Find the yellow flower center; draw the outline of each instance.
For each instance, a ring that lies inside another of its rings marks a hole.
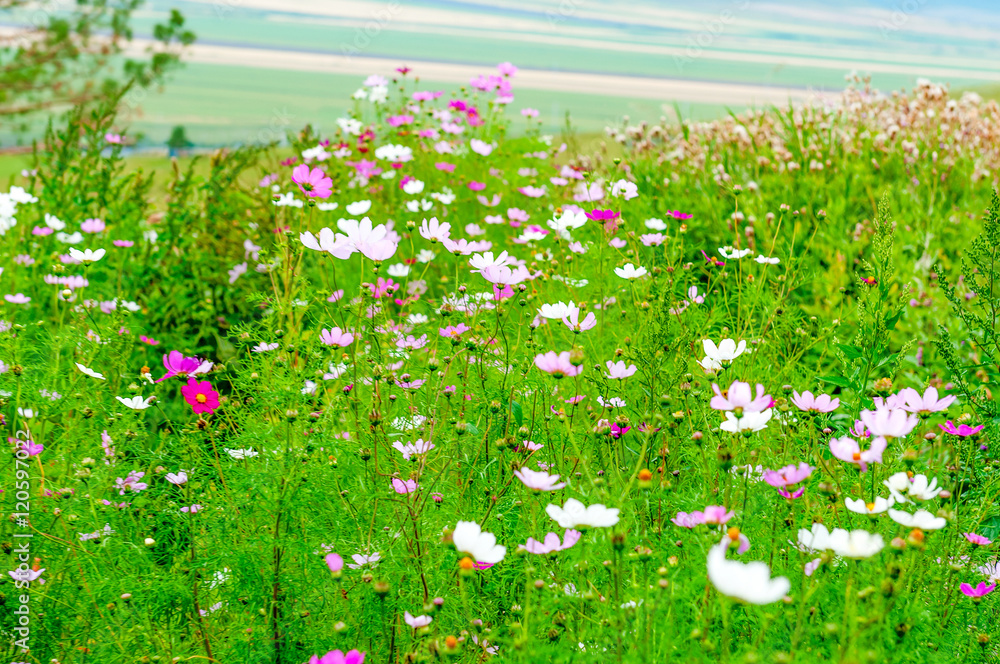
[[[868,503],[866,503],[867,510],[870,512],[874,510],[875,506],[875,504],[870,502]]]
[[[207,402],[207,397],[206,395],[202,393],[198,393],[196,396],[196,401],[203,404]]]

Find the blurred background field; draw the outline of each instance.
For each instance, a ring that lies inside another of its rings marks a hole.
[[[979,0],[937,3],[926,0],[841,0],[822,2],[728,0],[686,3],[545,0],[538,2],[431,0],[404,2],[394,0],[152,0],[134,15],[135,51],[172,9],[180,9],[198,41],[184,53],[185,66],[173,75],[166,89],[148,94],[133,110],[130,134],[142,145],[162,145],[178,124],[198,147],[277,139],[309,122],[321,130],[332,128],[367,73],[390,75],[400,66],[410,66],[424,89],[455,90],[469,81],[474,72],[487,73],[498,62],[510,60],[522,69],[509,113],[528,107],[540,109],[544,131],[560,132],[568,113],[577,132],[600,132],[626,115],[656,122],[661,116],[709,119],[734,110],[838,93],[849,73],[869,74],[878,90],[909,88],[921,77],[991,94],[1000,90],[1000,4]],[[31,7],[3,16],[7,27],[30,21]],[[32,137],[0,130],[0,145],[24,144]]]

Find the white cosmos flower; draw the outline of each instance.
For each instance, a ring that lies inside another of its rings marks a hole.
[[[763,255],[758,255],[755,259],[756,262],[760,264],[770,264],[775,265],[780,263],[780,259],[776,257],[767,257]]]
[[[726,421],[720,424],[720,429],[727,432],[736,433],[746,431],[755,432],[764,429],[771,418],[774,410],[769,408],[763,411],[744,411],[741,418],[737,418],[734,412],[730,411],[725,411]]]
[[[846,558],[858,559],[867,558],[879,552],[884,546],[884,539],[879,535],[863,530],[848,531],[841,529],[835,529],[829,536],[828,547],[836,554]]]
[[[251,448],[241,449],[233,449],[225,448],[225,450],[233,459],[244,459],[258,456],[258,452]]]
[[[862,499],[857,499],[845,498],[845,505],[849,511],[861,514],[875,515],[884,513],[895,504],[895,499],[891,495],[888,499],[878,496],[873,503],[867,503]]]
[[[541,317],[552,320],[560,320],[567,317],[571,317],[574,313],[579,314],[579,309],[572,300],[567,304],[561,301],[554,304],[544,304],[538,309],[538,313]]]
[[[151,404],[151,402],[154,397],[150,397],[148,400],[144,400],[141,394],[133,397],[127,398],[116,396],[116,399],[128,408],[136,410],[142,410],[148,408]]]
[[[72,247],[69,250],[69,255],[74,259],[82,263],[96,262],[102,259],[106,255],[106,250],[102,248],[96,250],[86,249],[82,251]]]
[[[906,472],[899,472],[889,477],[884,483],[898,504],[912,502],[910,498],[923,501],[935,498],[944,488],[938,487],[936,478],[929,480],[924,474],[913,476],[912,481]]]
[[[589,527],[611,527],[619,522],[619,510],[615,508],[608,508],[601,504],[585,506],[578,500],[571,498],[566,501],[563,508],[550,503],[546,508],[547,514],[557,522],[562,528],[579,529]]]
[[[483,532],[477,523],[468,521],[458,521],[452,537],[455,548],[460,552],[467,555],[477,562],[492,564],[500,562],[505,557],[506,547],[496,544],[496,537],[491,533]]]
[[[350,216],[362,216],[370,210],[372,203],[370,200],[362,200],[347,205],[345,209]]]
[[[392,277],[401,278],[407,276],[410,270],[409,266],[403,263],[398,263],[390,266],[387,270],[388,275]]]
[[[662,220],[657,218],[650,218],[645,221],[645,226],[649,229],[656,231],[664,231],[667,227],[666,223]]]
[[[75,363],[77,368],[83,373],[94,378],[101,380],[105,380],[105,376],[79,363]]]
[[[826,526],[820,523],[813,523],[811,529],[799,529],[797,539],[802,548],[810,552],[821,551],[829,549],[830,533]]]
[[[771,570],[765,563],[757,561],[746,564],[726,558],[726,552],[731,541],[727,534],[719,543],[710,549],[707,560],[708,577],[717,590],[724,595],[750,603],[761,605],[775,602],[783,598],[790,590],[790,580],[785,577],[771,578]]]
[[[909,528],[918,528],[922,530],[939,530],[943,528],[947,525],[947,520],[942,517],[936,517],[927,510],[920,509],[912,514],[899,510],[889,509],[888,514],[891,519],[899,524]]]
[[[751,249],[738,250],[730,246],[719,248],[720,255],[728,259],[740,259],[754,253]]]
[[[705,357],[699,363],[706,372],[717,371],[730,363],[745,352],[747,344],[745,340],[741,340],[738,345],[733,339],[723,339],[717,346],[711,339],[704,339],[703,346]]]
[[[643,267],[636,268],[632,263],[629,263],[624,266],[619,268],[614,268],[614,272],[620,277],[626,279],[636,279],[646,275],[648,271]]]

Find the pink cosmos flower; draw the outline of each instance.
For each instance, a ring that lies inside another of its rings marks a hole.
[[[987,586],[985,582],[981,582],[974,588],[967,583],[960,584],[960,589],[962,593],[972,598],[977,599],[987,595],[995,589],[996,583],[991,584]]]
[[[597,319],[593,312],[588,312],[583,321],[579,320],[580,310],[571,310],[567,316],[562,319],[565,325],[576,333],[586,331],[596,327]]]
[[[303,194],[309,197],[328,198],[332,193],[332,179],[326,175],[322,169],[317,167],[310,170],[309,166],[305,164],[301,164],[294,168],[292,174],[292,181],[298,185]]]
[[[324,559],[326,562],[326,566],[330,568],[330,571],[335,574],[344,568],[344,559],[335,553],[328,553]]]
[[[331,346],[345,347],[353,343],[355,336],[350,333],[342,331],[339,327],[335,327],[331,330],[325,329],[321,330],[320,340],[324,345]]]
[[[872,440],[868,450],[862,451],[858,442],[848,436],[844,437],[831,439],[830,444],[831,453],[837,458],[843,461],[859,465],[861,472],[866,472],[868,463],[882,463],[882,455],[888,443],[884,437],[878,437]]]
[[[722,506],[713,506],[715,505],[705,507],[703,518],[703,523],[713,525],[720,525],[724,524],[734,516],[734,512],[731,511],[727,512],[726,508]]]
[[[411,479],[404,481],[398,478],[393,478],[391,481],[393,488],[398,494],[406,494],[414,492],[417,488],[417,484],[415,480]]]
[[[608,371],[607,377],[611,379],[617,379],[622,380],[631,376],[637,372],[637,367],[634,365],[626,365],[626,363],[622,361],[616,363],[609,360],[606,364]]]
[[[567,376],[574,377],[580,374],[582,370],[582,366],[573,366],[570,361],[570,351],[564,351],[556,355],[554,351],[550,351],[544,354],[540,354],[535,357],[534,364],[542,371],[550,374],[558,379]]]
[[[549,532],[541,543],[529,537],[526,543],[523,547],[528,553],[539,555],[543,555],[568,549],[575,545],[583,534],[579,531],[570,529],[565,531],[562,544],[557,533]]]
[[[961,424],[957,428],[950,419],[945,425],[938,425],[945,432],[956,436],[965,437],[973,435],[981,431],[985,428],[985,425],[980,425],[975,427],[971,427],[965,424]]]
[[[528,468],[522,468],[513,472],[513,473],[527,488],[538,491],[553,491],[561,489],[566,486],[566,482],[558,482],[560,475],[550,475],[543,471],[535,471]]]
[[[181,392],[185,399],[192,407],[194,414],[213,413],[219,406],[219,394],[213,390],[209,381],[197,381],[193,376],[188,379],[188,383],[181,387]]]
[[[448,338],[456,339],[464,333],[472,329],[463,323],[459,323],[459,326],[449,326],[439,329],[440,336]]]
[[[794,390],[792,394],[791,402],[802,411],[826,413],[834,411],[839,407],[840,401],[838,398],[832,398],[828,395],[824,394],[820,394],[814,397],[810,391],[804,391],[801,395]]]
[[[679,512],[671,520],[676,526],[687,528],[693,528],[704,523],[703,519],[704,515],[700,512],[694,512],[690,514],[683,512]]]
[[[518,71],[517,67],[509,62],[504,62],[497,65],[497,68],[501,75],[505,77],[511,77],[515,75]]]
[[[311,657],[308,664],[363,664],[366,654],[355,649],[348,652],[346,654],[339,650],[330,651],[321,657],[314,655]]]
[[[80,230],[85,233],[98,233],[104,231],[106,227],[105,223],[100,219],[94,218],[90,218],[81,223]]]
[[[585,216],[591,220],[600,221],[615,221],[620,217],[620,213],[614,211],[609,209],[594,209],[589,212],[585,212]]]
[[[900,407],[908,412],[924,415],[945,410],[958,398],[952,395],[939,399],[937,389],[930,385],[922,395],[912,388],[905,388],[898,393],[898,397],[903,401]]]
[[[710,403],[711,408],[723,411],[732,411],[738,409],[753,412],[759,412],[769,408],[772,403],[772,397],[764,392],[764,387],[761,383],[756,385],[756,397],[754,397],[750,384],[735,380],[725,392],[719,390],[718,385],[713,383],[712,387],[715,394]]]
[[[964,537],[973,544],[980,546],[989,546],[992,542],[991,540],[983,536],[979,535],[975,533],[963,533]]]
[[[404,620],[412,629],[417,629],[428,626],[434,619],[430,616],[426,615],[414,616],[408,612],[404,612]]]
[[[797,484],[809,477],[814,469],[808,463],[802,462],[797,466],[789,465],[777,470],[766,470],[763,475],[764,482],[774,487],[782,488]]]
[[[919,422],[918,418],[902,409],[891,409],[879,408],[874,411],[865,410],[861,412],[860,417],[872,436],[883,437],[902,437],[907,435],[916,427]]]

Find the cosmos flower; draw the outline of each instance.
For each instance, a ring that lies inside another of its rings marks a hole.
[[[961,424],[956,427],[954,423],[950,420],[944,425],[938,425],[943,431],[952,435],[963,437],[971,436],[982,431],[985,427],[985,425],[980,425],[975,427],[971,427],[965,424]]]
[[[703,346],[705,357],[699,363],[706,372],[717,371],[729,365],[735,359],[741,355],[746,351],[746,340],[741,340],[738,345],[733,339],[724,339],[717,345],[709,339],[704,339]]]
[[[730,546],[731,538],[726,534],[719,543],[710,549],[707,560],[708,577],[715,588],[724,595],[753,604],[763,605],[775,602],[783,598],[790,589],[790,581],[785,577],[771,578],[771,571],[767,564],[757,561],[746,564],[726,559],[726,552]]]
[[[419,629],[427,626],[434,620],[430,615],[424,615],[414,616],[408,612],[404,612],[404,620],[412,629]]]
[[[605,363],[608,370],[606,376],[610,379],[617,379],[621,380],[630,377],[636,373],[637,369],[636,365],[626,365],[624,361],[614,362],[609,360]]]
[[[213,390],[209,381],[197,381],[194,377],[190,377],[187,384],[181,387],[181,392],[185,399],[192,407],[194,414],[213,413],[219,406],[219,394]]]
[[[308,664],[363,664],[366,654],[355,649],[344,653],[339,650],[330,651],[321,657],[314,655],[310,657]]]
[[[885,439],[880,437],[872,440],[870,447],[866,450],[862,451],[858,442],[847,436],[839,438],[832,438],[829,444],[831,452],[837,459],[858,465],[861,472],[866,472],[868,463],[882,463],[882,455],[886,448],[887,444]]]
[[[984,582],[980,582],[974,589],[969,583],[960,583],[960,591],[964,594],[976,600],[992,592],[996,586],[996,582],[988,585]]]
[[[477,562],[496,564],[504,559],[506,552],[506,547],[496,544],[496,537],[491,533],[483,532],[477,523],[466,521],[458,521],[452,535],[452,541],[457,551],[470,557]]]
[[[887,499],[880,496],[875,498],[875,501],[866,503],[863,499],[857,499],[845,498],[845,505],[847,509],[855,513],[870,515],[875,515],[884,513],[895,504],[895,499],[891,496]]]
[[[732,411],[736,410],[760,412],[770,407],[773,401],[770,395],[764,393],[764,386],[758,383],[756,387],[756,397],[752,392],[750,384],[738,381],[734,381],[727,390],[721,391],[718,385],[713,382],[712,387],[715,394],[710,403],[712,409],[724,411]]]
[[[525,467],[512,472],[527,488],[538,491],[553,491],[564,488],[567,484],[564,482],[558,482],[560,475],[550,475],[544,471],[535,471]]]
[[[101,380],[106,380],[104,375],[97,372],[79,363],[75,363],[76,367],[83,373],[94,378]]]
[[[614,268],[615,274],[622,278],[630,280],[641,278],[647,274],[646,268],[642,267],[636,268],[632,263],[628,263],[621,267]]]
[[[543,555],[569,549],[577,543],[583,534],[579,531],[570,529],[565,531],[562,544],[557,533],[549,532],[541,543],[529,537],[525,545],[519,547],[530,553],[538,555]]]
[[[550,503],[546,508],[547,514],[557,522],[562,528],[578,529],[592,527],[611,527],[619,522],[619,510],[615,508],[608,508],[601,504],[586,505],[575,499],[569,498],[562,508]]]
[[[886,438],[903,437],[907,435],[918,425],[919,421],[917,417],[902,409],[878,408],[874,411],[867,410],[861,411],[860,418],[872,436]]]
[[[834,411],[839,407],[840,401],[838,398],[832,398],[828,395],[824,394],[820,394],[815,396],[809,391],[805,391],[801,394],[793,390],[790,401],[799,409],[806,412],[813,412],[826,413]]]
[[[557,354],[554,350],[543,354],[536,355],[534,362],[537,368],[544,372],[549,374],[556,378],[562,378],[567,376],[572,377],[579,375],[582,370],[582,366],[574,366],[570,361],[570,351],[564,351]]]
[[[303,194],[309,197],[322,198],[328,198],[332,193],[332,179],[326,175],[322,169],[318,167],[310,169],[308,165],[301,164],[293,169],[291,178],[294,183],[298,185]]]
[[[750,411],[744,411],[739,418],[733,411],[725,411],[726,420],[720,424],[720,429],[732,433],[750,432],[752,433],[765,429],[773,414],[773,409],[768,409],[760,412]]]
[[[908,412],[923,415],[944,411],[958,398],[954,394],[939,399],[937,389],[930,385],[922,395],[911,387],[899,391],[898,396],[903,402],[901,407]]]
[[[944,528],[947,524],[947,520],[941,517],[936,517],[928,511],[921,509],[912,514],[900,510],[888,509],[888,516],[894,521],[905,527],[914,528],[918,528],[922,530],[938,530]]]

